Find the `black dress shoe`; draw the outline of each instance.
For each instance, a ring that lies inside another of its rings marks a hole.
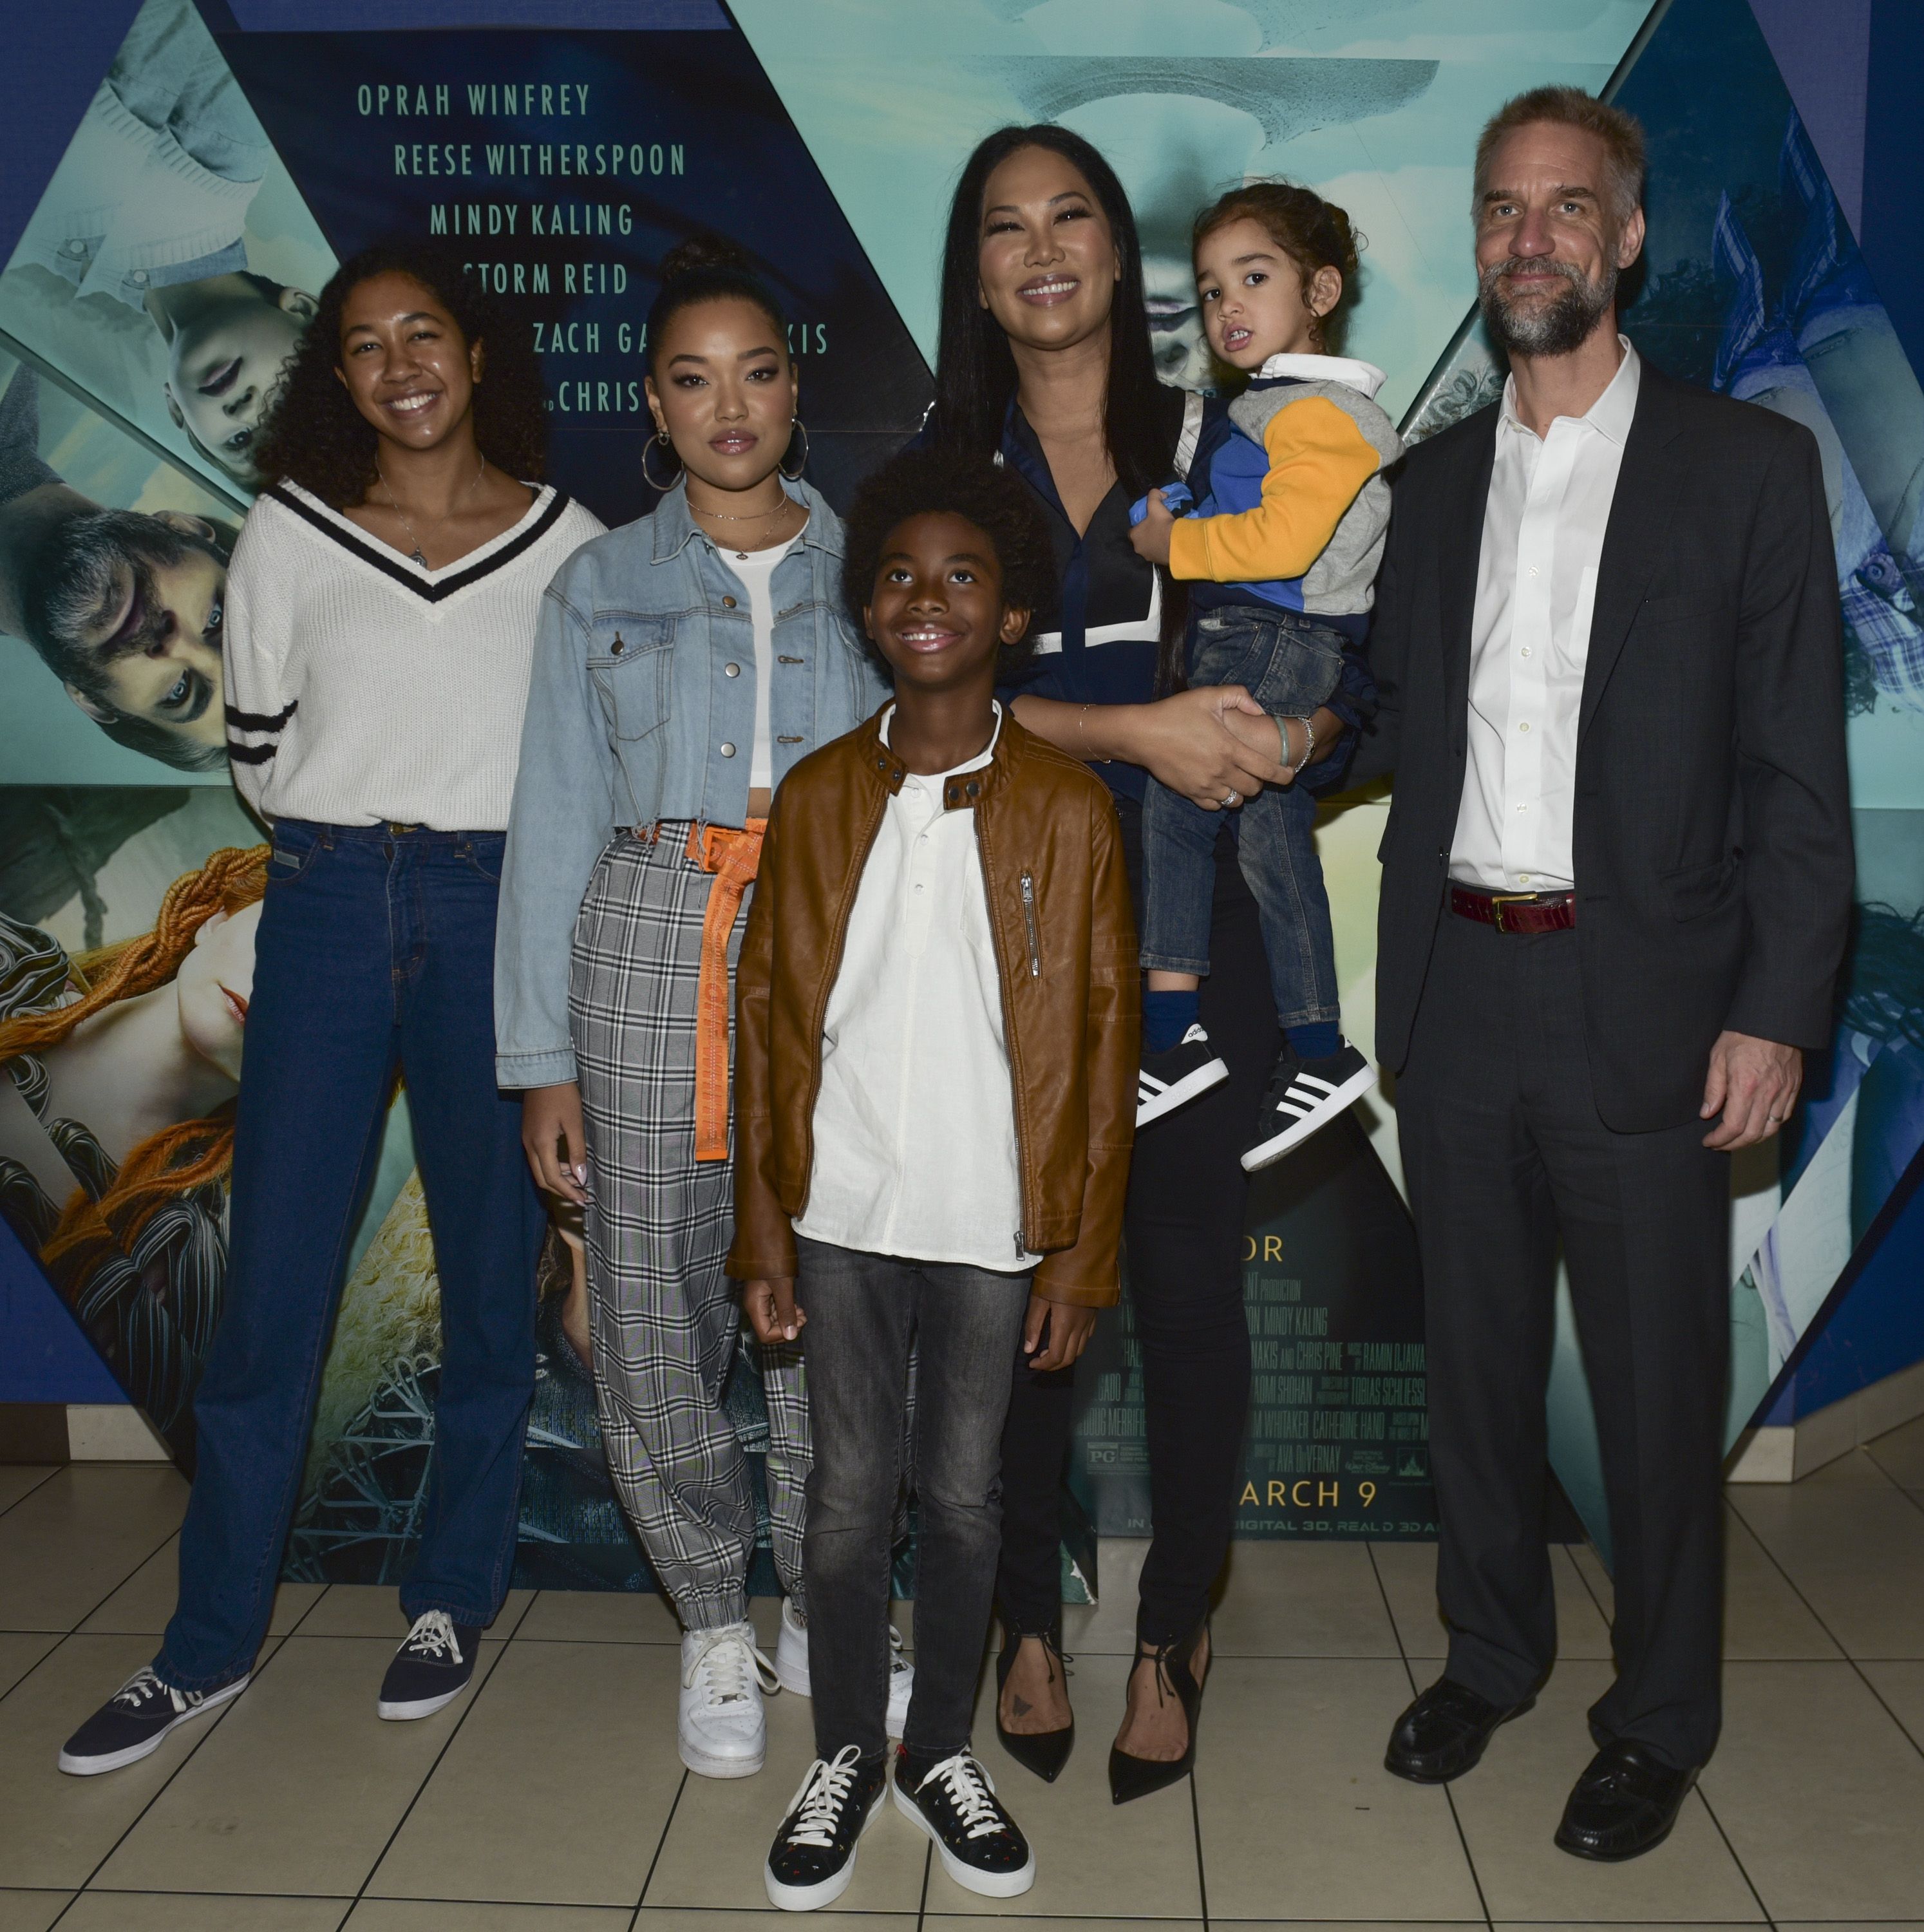
[[[1186,1640],[1139,1652],[1130,1672],[1148,1663],[1155,1673],[1158,1701],[1173,1694],[1185,1712],[1188,1734],[1185,1751],[1179,1759],[1171,1760],[1141,1759],[1112,1745],[1108,1768],[1112,1801],[1117,1807],[1170,1786],[1190,1774],[1194,1765],[1197,1731],[1203,1686],[1194,1675],[1194,1664],[1209,1628],[1206,1616]]]
[[[1053,1782],[1060,1774],[1069,1756],[1075,1736],[1073,1718],[1068,1726],[1047,1732],[1023,1733],[1011,1732],[1004,1727],[1001,1718],[1001,1696],[1024,1636],[1034,1635],[1040,1640],[1049,1656],[1052,1672],[1059,1667],[1065,1680],[1068,1661],[1061,1647],[1060,1614],[1047,1630],[1019,1634],[1005,1631],[1004,1644],[996,1663],[996,1732],[1002,1748],[1014,1761],[1047,1782]]]
[[[1494,1703],[1467,1688],[1444,1677],[1423,1691],[1400,1717],[1392,1732],[1385,1758],[1386,1768],[1395,1775],[1419,1784],[1446,1784],[1478,1764],[1495,1730],[1533,1707],[1534,1696],[1508,1707]]]
[[[1575,1785],[1554,1837],[1557,1846],[1575,1856],[1599,1862],[1620,1862],[1635,1857],[1655,1847],[1670,1834],[1685,1798],[1698,1778],[1698,1769],[1674,1770],[1635,1742],[1619,1739],[1601,1749]]]

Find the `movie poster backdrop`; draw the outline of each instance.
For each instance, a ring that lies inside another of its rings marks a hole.
[[[549,384],[554,477],[612,524],[643,512],[641,328],[661,254],[694,226],[719,227],[756,250],[790,309],[814,479],[834,499],[917,427],[925,404],[942,203],[973,139],[1005,118],[1060,118],[1114,157],[1149,226],[1159,356],[1167,380],[1206,384],[1180,239],[1187,212],[1230,179],[1284,172],[1346,200],[1371,241],[1350,349],[1387,367],[1395,404],[1487,387],[1480,365],[1431,369],[1467,302],[1467,249],[1416,247],[1416,232],[1455,232],[1469,201],[1465,130],[1506,94],[1545,75],[1602,86],[1646,11],[1631,0],[1548,0],[1440,59],[1346,53],[1382,26],[1431,48],[1442,0],[1355,5],[1290,40],[1273,4],[1195,11],[1149,7],[1106,25],[1098,49],[1020,4],[981,10],[742,4],[742,27],[326,34],[211,34],[188,0],[147,0],[0,282],[0,1208],[129,1390],[190,1466],[192,1388],[219,1310],[225,1258],[226,1162],[260,890],[261,833],[228,787],[220,752],[218,630],[224,560],[255,484],[246,454],[274,374],[338,258],[397,232],[457,238],[540,352]],[[1419,1288],[1385,1104],[1258,1182],[1245,1237],[1247,1309],[1258,1376],[1237,1519],[1242,1534],[1431,1535]],[[388,1580],[405,1564],[424,1495],[439,1349],[437,1291],[401,1095],[352,1252],[289,1565],[308,1579]],[[529,1430],[519,1582],[636,1588],[649,1581],[601,1464],[576,1252],[558,1229],[541,1260],[539,1381]],[[1833,1093],[1858,1208],[1767,1265],[1788,1346],[1823,1294],[1904,1137],[1880,1124],[1915,1111],[1916,1025],[1893,993],[1854,981],[1845,1092]],[[1125,1307],[1101,1328],[1082,1378],[1075,1492],[1089,1532],[1140,1535],[1148,1526],[1139,1363]],[[1332,806],[1320,826],[1349,1030],[1368,1040],[1380,798]],[[169,647],[145,676],[88,647],[133,607],[167,622]],[[1813,1107],[1795,1193],[1837,1199],[1837,1125]],[[1917,945],[1917,892],[1868,928],[1889,978]],[[1861,580],[1902,618],[1915,550],[1893,538]],[[119,1042],[116,1107],[60,1104]],[[751,1451],[764,1439],[758,1388],[744,1363],[728,1399]],[[1658,38],[1712,31],[1722,0],[1679,0]],[[1784,301],[1778,227],[1758,254],[1767,322]],[[1860,423],[1877,417],[1894,378],[1887,358],[1857,380]],[[1886,473],[1839,430],[1870,503]],[[1852,701],[1904,710],[1872,667]]]

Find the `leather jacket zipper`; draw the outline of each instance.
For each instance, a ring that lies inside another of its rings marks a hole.
[[[978,807],[975,814],[976,836],[990,916],[989,926],[1002,997],[1005,1049],[1008,1058],[1017,1144],[1018,1186],[1022,1224],[1015,1232],[1015,1251],[1019,1256],[1028,1252],[1025,1232],[1030,1218],[1029,1136],[1026,1119],[1020,1042],[1013,1009],[1010,963],[1005,955],[1000,921],[996,917],[995,868],[984,812]],[[1025,868],[1018,879],[1027,928],[1032,976],[1039,976],[1039,954],[1034,911],[1035,892],[1032,874]]]

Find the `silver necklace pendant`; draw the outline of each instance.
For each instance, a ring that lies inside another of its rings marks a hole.
[[[745,551],[739,551],[736,554],[737,560],[747,560],[748,554]]]
[[[418,544],[411,553],[412,560],[424,570],[430,568],[427,559]]]

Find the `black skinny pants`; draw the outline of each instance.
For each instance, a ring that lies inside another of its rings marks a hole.
[[[1247,1178],[1239,1162],[1281,1045],[1256,904],[1237,866],[1234,842],[1225,826],[1218,837],[1209,976],[1201,984],[1201,1020],[1230,1070],[1228,1080],[1140,1136],[1125,1209],[1126,1274],[1142,1358],[1154,1537],[1142,1573],[1137,1631],[1143,1642],[1170,1642],[1186,1636],[1203,1618],[1231,1535],[1250,1388],[1251,1356],[1242,1298],[1242,1258]],[[1060,1486],[1071,1443],[1074,1369],[1035,1373],[1018,1354],[1002,1442],[1003,1526],[996,1596],[1008,1629],[1030,1634],[1050,1628],[1059,1613]],[[1141,915],[1140,806],[1117,800],[1137,917]]]

